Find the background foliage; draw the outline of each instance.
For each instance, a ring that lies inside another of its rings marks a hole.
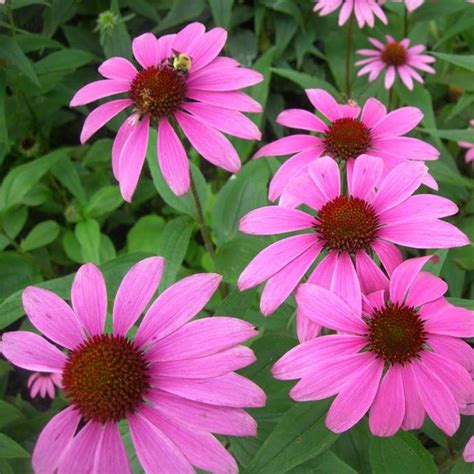
[[[194,272],[213,271],[213,265],[203,245],[195,219],[195,210],[191,197],[176,198],[166,186],[157,166],[154,149],[148,153],[148,167],[131,204],[123,203],[110,168],[112,138],[121,118],[112,121],[88,146],[79,146],[78,138],[87,108],[72,111],[67,105],[77,88],[97,78],[97,66],[104,58],[117,55],[131,57],[130,38],[149,30],[158,35],[172,32],[194,19],[230,30],[225,53],[264,73],[266,80],[249,91],[266,109],[254,119],[264,132],[264,142],[282,136],[284,130],[273,120],[282,109],[292,107],[310,108],[302,88],[321,87],[343,100],[344,78],[345,28],[338,28],[335,14],[320,19],[313,13],[311,0],[9,0],[0,10],[0,330],[28,327],[20,302],[20,292],[27,284],[38,284],[68,298],[73,273],[82,262],[98,263],[105,273],[111,297],[128,266],[147,255],[160,254],[168,260],[162,288],[170,285],[175,279]],[[323,424],[328,402],[293,404],[287,395],[290,384],[273,380],[268,370],[275,360],[297,342],[293,325],[294,303],[289,300],[272,318],[264,319],[258,311],[257,289],[240,294],[235,286],[237,276],[250,259],[272,239],[244,236],[237,231],[238,219],[246,212],[267,203],[267,182],[280,163],[275,159],[249,160],[258,144],[234,140],[244,165],[235,177],[204,163],[192,150],[193,172],[217,251],[216,270],[223,274],[230,290],[227,297],[216,296],[207,309],[209,313],[230,314],[252,322],[260,329],[260,337],[252,343],[259,361],[243,371],[269,394],[268,406],[252,412],[259,422],[258,439],[229,439],[229,448],[238,460],[244,473],[419,473],[449,472],[456,474],[472,472],[460,455],[474,424],[465,419],[454,439],[448,439],[428,421],[419,433],[401,433],[389,439],[371,437],[365,420],[348,433],[338,436],[327,431]],[[440,161],[430,163],[431,172],[441,185],[439,193],[456,201],[461,211],[453,220],[474,240],[474,183],[472,169],[464,163],[464,153],[457,147],[456,140],[474,141],[474,132],[465,128],[474,114],[474,7],[461,0],[426,1],[409,19],[409,35],[413,43],[425,43],[437,58],[436,73],[411,92],[396,84],[393,101],[420,107],[426,115],[417,133],[442,151]],[[51,403],[30,399],[26,389],[26,374],[0,360],[0,470],[1,474],[29,472],[29,457],[37,434],[46,421],[65,404],[60,397]],[[440,262],[430,268],[449,282],[449,296],[458,304],[474,308],[474,253],[472,247],[439,252]],[[399,39],[403,30],[404,6],[388,2],[389,28],[378,22],[373,30],[355,31],[355,48],[367,46],[367,35],[379,38],[389,32]],[[371,95],[387,103],[388,97],[380,79],[368,86],[365,78],[354,79],[352,98],[361,103]]]

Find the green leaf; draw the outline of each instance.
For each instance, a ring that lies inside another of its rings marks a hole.
[[[55,221],[51,220],[47,220],[40,223],[35,226],[26,237],[26,238],[22,240],[20,245],[23,252],[27,252],[38,248],[43,247],[54,241],[58,235],[60,230],[59,226]]]
[[[2,222],[2,226],[5,233],[10,239],[14,240],[19,233],[23,228],[26,223],[28,216],[28,208],[24,206],[19,207],[11,208],[3,215]]]
[[[453,297],[449,297],[448,300],[450,303],[456,306],[460,306],[466,308],[470,310],[474,310],[474,300],[468,299],[457,298]]]
[[[321,88],[325,90],[336,97],[338,94],[334,87],[326,81],[315,76],[312,76],[308,74],[295,71],[291,69],[276,68],[272,68],[272,72],[291,81],[295,83],[304,89],[317,88]]]
[[[82,204],[88,200],[82,184],[78,171],[76,167],[70,158],[59,160],[52,168],[51,172],[66,189]]]
[[[6,75],[4,71],[0,70],[0,164],[1,164],[10,147],[8,133],[6,118]]]
[[[161,235],[160,248],[160,255],[166,259],[164,276],[160,285],[162,290],[171,285],[175,280],[188,248],[194,224],[192,220],[186,216],[182,216],[172,220],[166,224]]]
[[[204,0],[194,0],[190,3],[189,0],[173,0],[171,8],[166,16],[153,31],[156,33],[172,28],[196,18],[201,14],[205,6]]]
[[[6,426],[10,424],[19,420],[24,420],[25,418],[23,414],[14,406],[10,404],[3,400],[0,400],[0,429],[2,429]]]
[[[373,474],[404,474],[411,473],[436,474],[438,471],[431,455],[414,435],[404,432],[399,432],[397,435],[389,438],[375,437],[371,437],[370,448],[370,456]]]
[[[431,54],[443,60],[455,65],[469,70],[470,71],[474,72],[474,55],[465,55],[449,54],[437,52],[431,52]]]
[[[289,474],[326,474],[330,473],[345,474],[355,474],[358,472],[343,461],[335,454],[331,451],[327,451],[313,459],[289,471]]]
[[[277,472],[287,472],[293,468],[317,456],[327,450],[339,436],[329,431],[325,426],[325,417],[330,404],[330,399],[318,402],[300,403],[292,407],[284,416],[256,454],[255,458],[244,472],[244,474],[273,474]]]
[[[31,62],[21,49],[15,38],[4,35],[0,35],[0,42],[1,46],[0,51],[0,58],[2,58],[13,65],[34,83],[35,85],[40,86],[39,80]]]
[[[474,25],[474,9],[470,8],[452,24],[452,26],[446,29],[441,37],[435,44],[431,49],[436,50],[440,47],[439,46],[449,39],[466,30]]]
[[[419,129],[421,132],[428,133],[435,136],[449,140],[456,141],[465,141],[469,142],[474,143],[474,128],[469,128],[464,130],[451,130],[429,129]]]
[[[59,73],[63,75],[72,72],[81,67],[91,62],[94,58],[94,56],[88,52],[76,49],[64,49],[66,50],[57,51],[50,54],[36,63],[35,65],[35,69],[38,75],[50,74],[55,73]]]
[[[156,214],[150,214],[139,218],[127,234],[127,247],[128,251],[145,251],[154,254],[159,254],[160,242],[162,232],[165,225],[164,219],[160,216]]]
[[[436,261],[430,260],[424,267],[424,271],[429,272],[437,276],[439,276],[447,257],[449,250],[447,249],[442,249],[434,252],[433,251],[433,255],[436,255],[437,259]]]
[[[88,204],[85,206],[84,211],[85,215],[92,218],[101,216],[110,213],[119,207],[123,202],[120,192],[117,186],[111,185],[102,188],[95,192],[91,197]]]
[[[16,204],[20,204],[23,198],[36,184],[47,171],[60,159],[69,159],[64,150],[58,149],[42,157],[28,163],[20,165],[14,168],[8,173],[3,182],[0,191],[0,211],[4,211]]]
[[[216,25],[228,29],[229,27],[232,15],[232,8],[235,0],[208,0],[213,18]]]
[[[16,253],[7,251],[0,253],[0,274],[2,277],[0,280],[0,300],[10,296],[12,294],[30,284],[37,278],[37,275],[32,261],[24,256],[20,255]],[[0,320],[3,320],[3,314],[0,313]]]
[[[75,228],[75,235],[81,247],[83,262],[91,262],[96,264],[100,264],[100,244],[101,240],[100,227],[96,220],[92,219],[88,219],[78,223]]]
[[[4,434],[0,432],[0,458],[3,459],[29,458],[30,456],[28,452],[21,446],[15,441],[8,437]]]

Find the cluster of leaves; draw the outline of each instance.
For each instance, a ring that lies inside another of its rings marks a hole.
[[[70,111],[68,102],[79,87],[97,78],[96,66],[108,56],[131,57],[130,38],[149,30],[158,35],[171,32],[193,20],[225,27],[230,33],[225,53],[265,74],[265,81],[249,91],[264,107],[265,112],[254,118],[267,141],[283,135],[284,129],[275,123],[276,114],[288,107],[309,107],[302,89],[320,87],[344,100],[345,29],[337,28],[335,14],[320,19],[313,12],[310,0],[7,0],[0,11],[0,330],[28,327],[21,304],[20,291],[29,284],[38,284],[68,298],[73,271],[84,261],[101,265],[112,297],[123,274],[135,262],[154,253],[166,257],[167,265],[162,289],[188,273],[214,270],[196,225],[196,211],[191,196],[177,198],[167,187],[158,169],[155,151],[150,147],[147,172],[141,180],[132,204],[123,203],[112,174],[110,163],[112,138],[121,119],[113,120],[88,147],[77,143],[86,108]],[[216,266],[231,290],[226,299],[216,295],[208,311],[233,315],[252,322],[260,329],[260,337],[252,344],[259,361],[243,372],[268,392],[268,406],[253,413],[259,423],[259,436],[254,439],[231,439],[229,447],[246,473],[310,473],[325,472],[350,473],[449,472],[456,474],[471,472],[459,456],[474,426],[465,419],[456,437],[448,440],[428,421],[419,433],[401,433],[387,440],[370,436],[365,420],[341,437],[329,432],[323,425],[328,402],[294,404],[288,397],[289,384],[272,380],[268,367],[297,342],[294,336],[294,303],[290,301],[267,321],[259,314],[257,290],[239,293],[234,284],[245,265],[271,239],[244,236],[238,233],[238,219],[248,211],[267,203],[267,182],[280,164],[277,159],[249,160],[257,144],[234,140],[243,164],[242,172],[230,178],[223,171],[208,167],[189,149],[193,175],[217,251]],[[391,101],[421,107],[425,116],[418,134],[441,150],[441,159],[429,165],[440,186],[440,194],[456,201],[461,208],[455,222],[474,240],[474,178],[455,141],[474,141],[474,133],[465,127],[474,114],[474,8],[462,0],[427,2],[408,19],[411,42],[426,44],[437,58],[436,73],[411,93],[397,84]],[[30,452],[40,428],[65,404],[60,397],[51,404],[30,400],[25,389],[26,373],[0,361],[0,473],[28,472]],[[449,282],[449,296],[457,304],[474,307],[468,299],[474,295],[474,253],[472,247],[439,252],[440,262],[431,268]],[[388,97],[380,80],[370,85],[353,71],[352,98],[361,103],[372,95],[387,103]],[[400,39],[404,26],[404,6],[388,2],[389,32]],[[381,39],[388,29],[379,23],[372,31],[354,31],[354,49],[367,46],[367,34]]]

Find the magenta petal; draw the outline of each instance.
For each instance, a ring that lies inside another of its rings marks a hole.
[[[119,182],[120,160],[120,156],[122,152],[123,148],[129,137],[134,132],[135,128],[135,115],[132,115],[123,122],[119,128],[115,137],[112,148],[112,169],[115,179]]]
[[[254,158],[273,156],[282,156],[317,148],[321,145],[321,139],[310,135],[297,134],[299,135],[292,135],[285,137],[279,139],[264,146],[255,154]]]
[[[387,112],[386,108],[381,102],[374,98],[369,98],[365,103],[364,107],[363,107],[360,120],[369,128],[374,127],[378,123],[386,116]]]
[[[83,336],[82,329],[74,313],[68,304],[53,292],[41,288],[29,286],[22,292],[22,299],[24,310],[32,324],[47,337],[57,344],[72,350],[83,342]]]
[[[331,121],[333,121],[340,118],[340,106],[330,94],[322,89],[308,89],[305,91],[310,101],[316,109],[320,112]]]
[[[365,414],[372,404],[377,392],[384,365],[382,360],[378,359],[373,356],[373,358],[353,372],[353,376],[348,380],[339,393],[329,409],[326,419],[326,426],[332,431],[336,433],[344,432],[354,426]]]
[[[474,337],[474,312],[468,310],[464,308],[454,306],[450,304],[445,304],[440,310],[432,312],[428,310],[429,304],[422,307],[421,313],[421,317],[425,319],[425,329],[428,333],[465,338]]]
[[[207,160],[213,164],[230,172],[234,173],[240,170],[241,165],[239,157],[235,149],[229,141],[219,132],[190,115],[182,112],[175,112],[176,119],[194,148]]]
[[[77,91],[73,98],[71,99],[70,106],[74,107],[87,104],[94,101],[113,95],[129,91],[130,85],[128,82],[111,80],[100,80],[88,84]]]
[[[133,325],[150,301],[158,287],[164,270],[164,259],[161,257],[149,257],[132,266],[121,282],[116,295],[113,310],[113,334],[125,336],[128,331]]]
[[[133,40],[132,45],[133,54],[136,59],[143,68],[148,68],[157,65],[157,57],[158,53],[157,44],[157,40],[155,36],[151,33],[145,33],[138,37]]]
[[[379,185],[383,170],[383,161],[379,158],[368,155],[360,155],[355,161],[352,173],[350,191],[352,196],[358,198],[366,200],[374,194],[375,187]]]
[[[406,431],[411,430],[420,429],[424,422],[425,412],[417,387],[416,378],[413,372],[412,364],[409,364],[402,372],[403,383],[405,398],[405,414],[402,425],[402,429]]]
[[[371,132],[374,139],[378,139],[386,137],[391,137],[403,135],[415,128],[420,123],[423,118],[423,113],[418,107],[402,107],[391,112],[386,115],[385,118],[378,122]]]
[[[415,138],[402,136],[404,137],[397,137],[376,139],[372,144],[374,148],[400,156],[405,156],[412,160],[436,160],[439,156],[439,151],[431,145],[425,142]]]
[[[108,79],[120,81],[127,81],[132,82],[138,73],[134,65],[126,59],[121,57],[113,57],[108,59],[102,63],[98,70],[101,75]]]
[[[201,40],[205,32],[205,27],[202,23],[198,22],[194,22],[187,25],[174,36],[171,42],[171,49],[182,53],[186,53],[190,55],[192,59],[192,64],[194,70],[195,68],[195,57],[193,49],[196,43]]]
[[[158,159],[161,171],[165,180],[175,194],[179,196],[186,194],[189,190],[191,177],[189,161],[184,148],[176,133],[169,123],[168,119],[164,117],[159,120],[157,144]]]
[[[466,342],[458,338],[449,336],[430,334],[427,340],[427,344],[438,354],[442,357],[452,359],[465,367],[468,372],[473,373],[474,371],[474,349]]]
[[[373,293],[379,290],[384,290],[388,288],[388,280],[386,276],[383,272],[367,254],[365,251],[358,251],[356,254],[356,262],[357,274],[359,278],[362,291],[365,294]]]
[[[371,432],[377,436],[393,436],[400,428],[405,415],[405,398],[402,374],[404,368],[399,365],[393,365],[388,370],[382,380],[373,404],[370,411],[369,424]]]
[[[361,314],[362,306],[360,281],[348,252],[341,252],[338,256],[334,269],[330,289],[333,292],[349,305],[357,314]]]
[[[71,299],[73,309],[79,320],[90,336],[98,335],[103,333],[105,324],[107,309],[107,292],[104,278],[99,268],[90,263],[81,266],[74,279],[71,290]]]
[[[409,290],[406,302],[409,306],[418,307],[442,297],[448,291],[448,286],[446,282],[430,273],[424,272],[420,272]]]
[[[26,331],[7,332],[2,334],[1,348],[3,356],[12,363],[24,369],[43,372],[62,372],[67,359],[63,353],[42,337],[34,333]]]
[[[313,131],[324,133],[327,131],[327,125],[315,115],[303,109],[289,109],[280,113],[277,118],[276,122],[286,127],[304,130]]]
[[[335,160],[327,156],[323,156],[309,165],[309,174],[317,187],[328,201],[333,199],[340,195],[340,175],[339,168]]]
[[[223,49],[227,39],[227,32],[222,28],[213,28],[202,36],[191,46],[190,53],[192,57],[193,65],[193,70],[198,70],[203,68],[216,58]]]
[[[195,474],[194,470],[189,462],[178,448],[169,438],[141,413],[136,413],[129,417],[128,420],[132,441],[141,465],[147,474]]]
[[[35,446],[32,457],[32,465],[35,473],[40,474],[45,474],[54,472],[62,458],[79,424],[81,416],[77,410],[72,407],[68,407],[53,417],[41,432]]]
[[[389,275],[391,275],[394,269],[403,261],[403,257],[401,252],[395,245],[381,240],[377,240],[372,243],[372,247],[380,261],[382,262],[383,266]]]
[[[199,313],[208,302],[218,287],[222,279],[221,275],[209,273],[207,274],[196,274],[182,279],[172,285],[159,295],[155,302],[151,305],[137,331],[135,338],[135,342],[141,346],[146,346],[157,341],[170,334],[182,326]]]
[[[257,84],[263,81],[263,75],[256,71],[241,67],[234,67],[224,66],[216,68],[212,68],[212,64],[204,68],[195,75],[191,74],[187,83],[190,88],[197,89],[204,91],[234,91]],[[219,58],[214,61],[217,61],[222,58]]]
[[[321,329],[320,325],[314,322],[306,316],[302,310],[298,309],[296,315],[296,326],[297,336],[300,343],[306,342],[313,339],[319,335]]]
[[[147,114],[140,122],[136,124],[132,133],[130,133],[124,144],[119,157],[119,181],[121,193],[125,201],[130,202],[136,188],[141,170],[144,162],[148,143],[150,118]]]
[[[466,463],[473,463],[474,461],[474,434],[469,440],[465,447],[463,454],[463,458]]]
[[[262,112],[262,108],[260,104],[251,97],[244,93],[239,91],[226,91],[222,92],[212,91],[202,91],[195,89],[187,89],[186,96],[199,102],[205,103],[232,110],[236,110],[242,112],[249,112],[258,113]]]
[[[128,458],[120,433],[117,423],[107,423],[103,428],[96,455],[94,466],[94,473],[115,474],[129,474],[132,472]]]

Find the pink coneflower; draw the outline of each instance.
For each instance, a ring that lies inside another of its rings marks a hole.
[[[28,379],[27,385],[30,391],[30,397],[34,398],[39,394],[41,398],[45,398],[47,396],[52,399],[55,397],[55,387],[61,388],[61,376],[57,373],[52,373],[34,372]]]
[[[465,462],[469,463],[473,463],[474,461],[474,436],[472,436],[466,445],[466,446],[464,450],[463,457]]]
[[[424,0],[403,0],[404,5],[410,14],[414,11],[424,3]],[[382,5],[386,3],[386,0],[379,0],[379,4]],[[401,2],[402,0],[395,0],[396,1]]]
[[[104,279],[99,269],[91,264],[82,266],[75,277],[71,292],[72,308],[53,292],[29,286],[23,293],[23,305],[31,323],[53,343],[66,349],[66,355],[44,338],[32,332],[20,331],[4,333],[2,343],[3,355],[15,365],[29,370],[53,372],[61,377],[63,391],[70,405],[53,418],[41,432],[32,456],[33,470],[38,473],[73,473],[78,472],[131,473],[130,466],[118,426],[118,421],[127,420],[133,444],[142,467],[146,473],[166,472],[193,473],[193,467],[212,472],[238,472],[235,460],[211,433],[242,436],[256,435],[256,423],[241,407],[263,407],[266,396],[259,387],[234,371],[250,364],[255,360],[252,350],[240,344],[257,334],[254,327],[248,323],[232,317],[207,317],[191,321],[204,307],[222,280],[218,274],[198,274],[182,279],[164,291],[149,307],[133,338],[127,335],[151,300],[160,282],[164,264],[162,257],[152,257],[138,263],[130,269],[119,286],[112,310],[112,332],[106,334],[107,294]]]
[[[409,47],[411,41],[407,38],[397,42],[392,36],[386,35],[386,45],[374,38],[367,38],[378,49],[363,49],[357,50],[358,54],[370,57],[367,59],[363,59],[356,62],[356,66],[363,66],[359,71],[357,75],[359,77],[369,73],[368,81],[372,82],[377,78],[384,69],[386,69],[384,85],[386,89],[390,89],[393,85],[397,74],[408,89],[413,91],[413,79],[423,84],[422,76],[415,70],[418,69],[432,74],[436,71],[427,64],[435,62],[435,58],[426,54],[421,54],[426,48],[422,45],[417,45]]]
[[[474,161],[474,143],[471,143],[463,141],[459,141],[457,145],[468,150],[465,156],[465,161],[466,163],[470,163]],[[470,126],[474,128],[474,119],[470,121]]]
[[[359,28],[363,28],[366,23],[371,29],[374,25],[375,20],[374,15],[378,17],[384,24],[387,24],[387,19],[382,9],[379,5],[376,0],[316,0],[314,11],[319,12],[320,16],[328,15],[337,9],[342,6],[339,16],[338,24],[341,26],[345,24],[353,12],[357,21]]]
[[[392,436],[401,428],[405,430],[421,428],[426,413],[438,427],[451,437],[459,427],[461,409],[466,406],[472,386],[470,373],[473,359],[472,348],[460,338],[474,336],[474,314],[466,309],[451,305],[442,297],[447,290],[447,283],[432,274],[419,271],[431,256],[407,259],[393,271],[387,290],[380,290],[366,296],[362,310],[357,311],[334,293],[324,287],[312,284],[302,284],[297,291],[296,299],[299,307],[317,323],[338,332],[332,335],[318,337],[293,348],[274,365],[272,372],[276,379],[301,379],[290,391],[290,396],[296,401],[319,400],[337,395],[327,414],[326,424],[329,429],[338,433],[348,430],[358,422],[370,408],[369,423],[371,432],[378,436]]]
[[[269,199],[273,201],[277,199],[291,180],[297,176],[305,173],[308,165],[323,154],[347,163],[350,172],[354,159],[363,154],[370,154],[383,160],[385,173],[403,161],[412,160],[436,160],[440,154],[434,147],[419,139],[403,136],[418,125],[424,115],[417,107],[403,107],[387,114],[385,106],[374,98],[369,98],[362,109],[354,103],[338,104],[331,95],[321,89],[309,89],[305,92],[313,105],[330,123],[324,122],[314,114],[302,109],[290,109],[282,112],[277,118],[278,123],[287,127],[315,132],[321,135],[305,134],[297,134],[284,137],[264,146],[256,153],[255,157],[281,156],[295,154],[284,163],[275,174],[270,184]],[[424,183],[436,189],[436,183],[430,175],[426,175]]]
[[[148,33],[134,39],[132,45],[134,55],[141,68],[137,70],[133,64],[120,56],[106,60],[98,69],[105,79],[88,84],[77,92],[71,102],[71,106],[84,105],[108,96],[124,94],[123,98],[102,105],[91,112],[85,121],[81,136],[82,143],[115,116],[127,108],[131,108],[131,115],[124,121],[117,134],[112,151],[112,165],[114,174],[119,183],[123,198],[127,201],[131,200],[144,162],[148,141],[150,124],[158,128],[157,150],[159,166],[166,181],[176,195],[186,194],[190,186],[189,164],[184,147],[175,130],[178,125],[193,147],[209,162],[231,172],[236,172],[241,168],[238,153],[222,132],[245,139],[258,140],[261,136],[257,127],[241,112],[261,112],[261,105],[238,90],[262,82],[263,77],[260,73],[241,67],[234,59],[218,56],[225,44],[227,33],[223,28],[215,28],[207,32],[201,23],[192,23],[178,33],[157,38],[153,34]]]
[[[270,235],[301,231],[307,232],[282,239],[260,252],[243,271],[238,280],[239,289],[244,290],[267,281],[261,299],[260,307],[263,315],[269,315],[283,303],[324,249],[328,255],[318,264],[310,281],[321,279],[330,283],[331,288],[349,302],[360,309],[360,291],[371,291],[373,280],[382,281],[386,278],[371,258],[372,251],[376,254],[389,274],[403,259],[395,244],[416,248],[448,248],[462,246],[469,243],[468,237],[453,225],[439,219],[457,213],[457,206],[446,198],[425,194],[413,195],[420,185],[427,172],[427,167],[421,163],[402,163],[382,179],[382,161],[374,157],[362,155],[355,162],[351,176],[348,180],[348,195],[341,191],[341,180],[339,168],[335,160],[329,157],[323,157],[313,162],[309,167],[309,174],[292,182],[292,192],[297,196],[298,200],[314,210],[314,214],[287,207],[277,206],[268,206],[252,210],[240,220],[240,231],[255,235]]]

